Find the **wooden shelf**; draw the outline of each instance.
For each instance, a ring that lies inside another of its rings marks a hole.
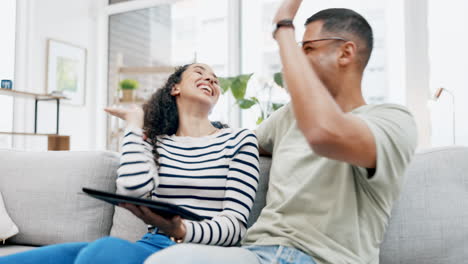
[[[122,101],[122,99],[119,99],[118,104],[123,105],[138,104],[142,104],[146,102],[146,100],[141,99],[137,99],[133,101]]]
[[[0,135],[25,136],[46,136],[48,141],[48,150],[52,151],[61,150],[70,150],[70,136],[59,135],[59,112],[60,100],[69,98],[63,96],[59,96],[44,94],[34,93],[9,89],[0,88],[0,95],[15,97],[31,98],[35,100],[34,125],[34,133],[22,132],[0,132]],[[56,109],[57,122],[55,134],[35,133],[37,130],[37,124],[38,102],[41,101],[47,101],[52,100],[56,101],[57,108]]]
[[[24,97],[37,99],[41,100],[54,99],[68,99],[67,97],[63,96],[56,96],[44,94],[35,93],[20,91],[9,89],[0,88],[0,95],[4,95],[16,97]]]
[[[65,151],[70,150],[70,136],[61,135],[55,134],[35,133],[17,132],[16,132],[0,132],[0,135],[8,135],[35,136],[47,136],[48,144],[48,150],[51,151]]]
[[[155,66],[151,67],[119,67],[118,72],[118,73],[123,74],[144,74],[163,73],[170,73],[174,72],[175,68],[176,67],[166,66]]]
[[[34,133],[18,132],[0,132],[0,135],[14,135],[31,136],[54,136],[58,134],[52,134],[38,133]]]

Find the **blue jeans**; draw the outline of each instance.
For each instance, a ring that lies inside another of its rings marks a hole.
[[[294,248],[282,246],[256,246],[234,247],[227,247],[211,246],[191,244],[179,244],[158,252],[150,256],[144,263],[147,264],[216,264],[220,263],[227,264],[237,264],[239,263],[246,264],[316,264],[312,257]]]
[[[120,263],[124,264],[131,263],[139,264],[144,262],[147,257],[160,250],[176,244],[166,236],[158,234],[147,233],[138,241],[133,243],[119,238],[109,237],[102,238],[90,243],[85,242],[69,243],[46,246],[31,250],[3,257],[0,257],[0,264],[8,264],[12,263],[19,264],[31,264],[42,263],[46,264],[65,263],[73,263],[77,264],[86,263],[111,263],[115,264]]]

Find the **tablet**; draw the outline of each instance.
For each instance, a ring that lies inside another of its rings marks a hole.
[[[83,192],[93,197],[107,202],[116,205],[120,203],[130,203],[136,205],[141,205],[147,207],[157,214],[167,218],[172,216],[178,215],[185,219],[190,220],[201,221],[205,219],[205,218],[195,213],[176,205],[168,203],[146,199],[139,198],[133,197],[112,193],[102,191],[88,188],[82,188]]]

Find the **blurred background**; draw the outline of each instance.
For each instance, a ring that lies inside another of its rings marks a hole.
[[[0,148],[31,150],[47,150],[47,135],[57,134],[70,136],[70,150],[118,150],[123,123],[105,115],[102,110],[107,105],[126,107],[131,104],[140,104],[162,85],[175,66],[197,61],[211,65],[218,76],[233,77],[249,73],[246,91],[241,97],[259,99],[248,109],[240,109],[236,96],[229,91],[224,94],[211,115],[211,120],[219,120],[232,126],[255,129],[262,114],[269,114],[274,110],[271,105],[280,105],[289,102],[287,91],[274,81],[274,75],[281,70],[278,48],[271,36],[271,21],[281,0],[44,0],[1,0],[0,5],[2,12],[0,19],[0,79],[13,81],[12,91],[47,95],[51,92],[54,51],[74,59],[84,67],[70,78],[82,83],[70,95],[81,100],[60,100],[59,110],[56,101],[37,101],[34,96],[23,96],[7,91],[0,93]],[[464,14],[468,7],[468,1],[460,0],[392,0],[304,0],[295,22],[297,39],[301,41],[305,19],[321,9],[336,7],[350,8],[362,14],[374,29],[375,47],[364,77],[363,89],[367,103],[396,103],[408,106],[417,119],[419,134],[419,148],[453,145],[468,145],[468,123],[464,120],[468,107],[462,98],[468,98],[468,55],[463,49],[468,40],[468,17]],[[138,87],[122,87],[122,80],[135,80]],[[63,44],[63,50],[54,50],[51,41]],[[125,90],[131,90],[129,97],[124,96]],[[60,131],[56,131],[58,114]],[[25,132],[21,136],[10,132]],[[433,98],[439,88],[438,98]]]

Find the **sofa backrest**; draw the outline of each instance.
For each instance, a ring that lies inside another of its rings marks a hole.
[[[391,218],[380,253],[380,264],[410,263],[415,264],[445,264],[466,263],[468,259],[468,147],[447,147],[445,148],[431,149],[417,154],[406,172],[406,177],[400,199],[394,207]]]
[[[0,150],[0,191],[3,196],[8,213],[19,228],[19,234],[10,239],[9,243],[32,245],[42,245],[75,241],[91,241],[108,235],[112,224],[113,206],[89,197],[80,193],[83,186],[115,192],[115,177],[119,159],[115,153],[107,152],[29,152]]]

